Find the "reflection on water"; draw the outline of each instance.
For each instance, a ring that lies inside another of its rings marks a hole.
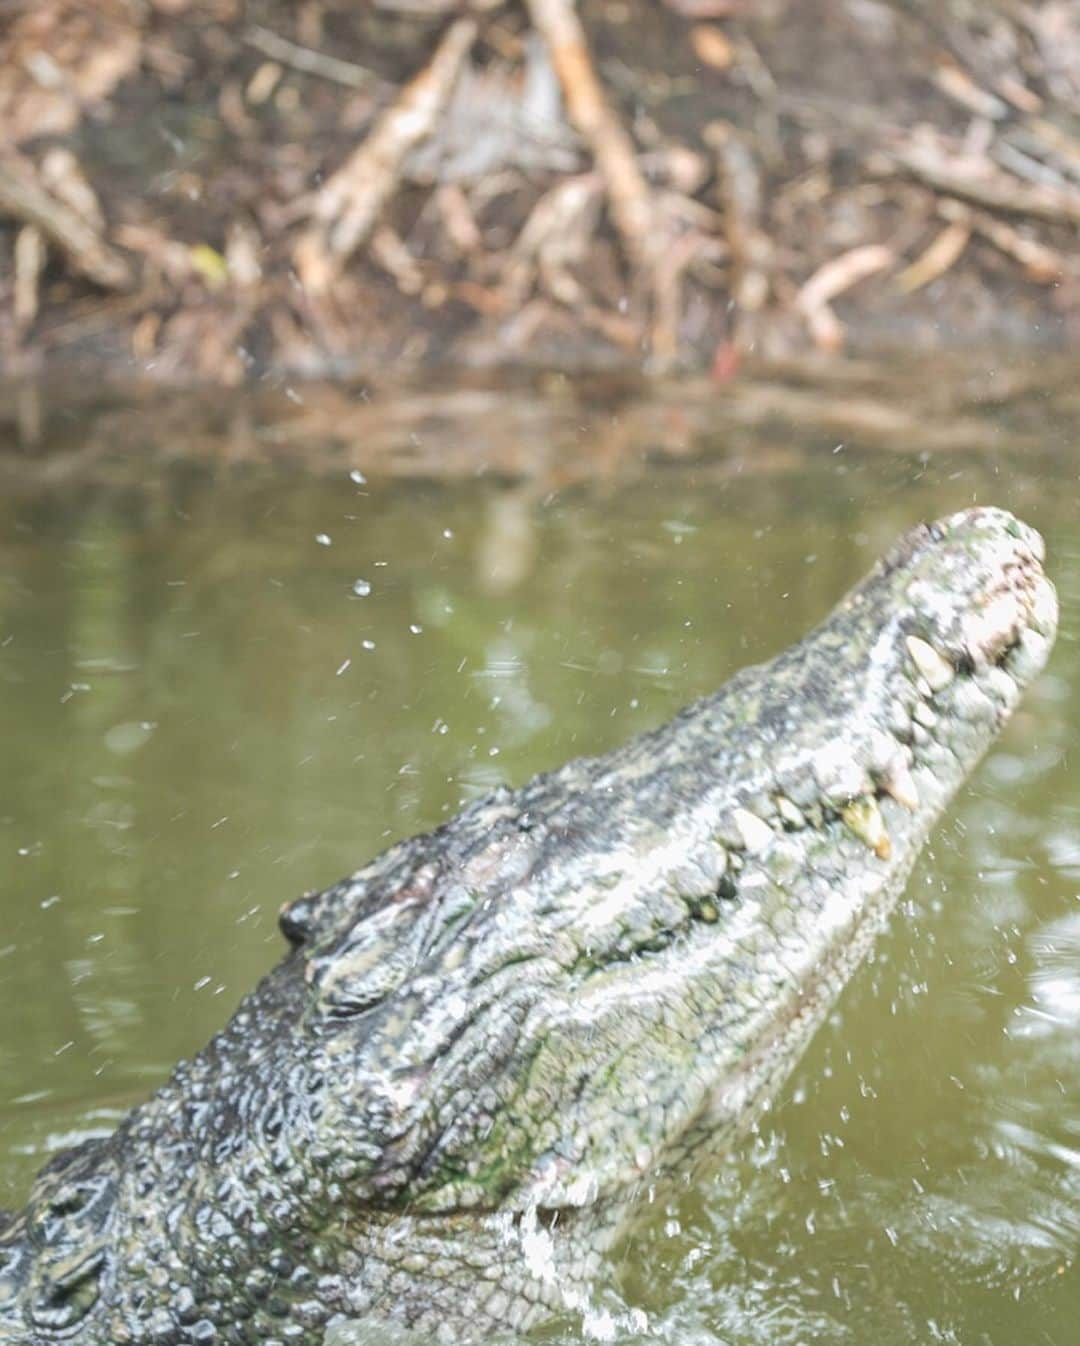
[[[603,751],[786,643],[819,618],[890,540],[913,521],[980,499],[1014,507],[1047,533],[1064,609],[1058,647],[1050,668],[936,839],[887,935],[744,1150],[676,1196],[655,1196],[588,1314],[540,1333],[548,1339],[744,1343],[1063,1343],[1076,1339],[1080,1226],[1080,787],[1066,760],[1080,749],[1080,565],[1072,465],[1028,473],[1014,458],[971,452],[928,459],[800,447],[790,426],[787,460],[756,456],[753,437],[709,444],[683,461],[591,478],[562,464],[534,478],[399,478],[351,465],[310,478],[294,467],[156,465],[145,483],[74,478],[0,500],[0,835],[5,923],[0,935],[0,1204],[17,1204],[45,1154],[103,1130],[213,1032],[280,948],[274,917],[282,900],[346,873],[393,838],[433,824],[468,798],[582,752]],[[436,462],[442,435],[458,460],[470,427],[449,421],[427,431],[424,462]]]

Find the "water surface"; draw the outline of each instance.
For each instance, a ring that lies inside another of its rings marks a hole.
[[[874,450],[781,421],[734,437],[703,434],[657,463],[655,429],[604,455],[614,416],[588,422],[568,454],[540,441],[545,419],[519,391],[506,415],[516,434],[513,459],[479,474],[469,469],[469,410],[412,427],[411,459],[369,456],[359,441],[340,460],[234,452],[238,409],[223,419],[220,443],[198,457],[163,454],[152,403],[146,407],[146,471],[132,470],[134,449],[60,470],[47,438],[0,502],[0,910],[0,1205],[21,1203],[34,1170],[55,1149],[106,1129],[222,1024],[240,996],[280,954],[276,909],[298,891],[332,882],[394,839],[431,825],[490,787],[614,745],[788,643],[820,618],[904,527],[976,501],[1012,507],[1046,533],[1064,615],[1053,662],[938,833],[887,933],[746,1148],[678,1195],[658,1197],[618,1256],[589,1316],[547,1330],[558,1339],[711,1343],[1074,1343],[1080,1315],[1080,777],[1068,767],[1080,751],[1080,532],[1077,467],[1062,444],[1060,415],[1036,456],[1001,443],[926,454]]]

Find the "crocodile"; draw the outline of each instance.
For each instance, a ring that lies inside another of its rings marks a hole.
[[[279,921],[290,948],[214,1039],[116,1129],[54,1157],[35,1179],[26,1209],[0,1219],[0,1343],[82,1346],[323,1343],[354,1322],[411,1326],[433,1341],[482,1340],[586,1303],[613,1241],[654,1183],[693,1171],[730,1145],[776,1093],[886,920],[928,833],[1048,657],[1058,611],[1039,535],[1004,511],[978,507],[909,531],[815,631],[768,663],[741,671],[717,693],[607,756],[573,761],[514,790],[499,788],[432,832],[395,844],[346,880],[286,905]]]

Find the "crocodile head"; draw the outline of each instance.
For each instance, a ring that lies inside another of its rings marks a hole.
[[[999,509],[974,509],[908,533],[816,631],[769,663],[746,671],[666,725],[604,758],[576,761],[515,791],[497,791],[433,833],[398,844],[339,886],[291,904],[281,919],[293,951],[247,999],[225,1031],[75,1168],[80,1201],[58,1201],[47,1170],[27,1210],[0,1234],[0,1342],[321,1342],[326,1323],[383,1313],[452,1338],[530,1322],[584,1284],[642,1184],[724,1146],[783,1081],[887,916],[929,831],[1045,662],[1057,612],[1038,535]]]

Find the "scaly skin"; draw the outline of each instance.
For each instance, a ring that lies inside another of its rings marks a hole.
[[[398,844],[334,889],[298,900],[281,917],[293,949],[242,1004],[229,1026],[109,1137],[59,1156],[38,1175],[27,1209],[0,1225],[0,1342],[27,1344],[321,1343],[328,1324],[384,1315],[449,1341],[531,1323],[580,1296],[640,1187],[725,1145],[783,1081],[886,918],[932,825],[1045,662],[1057,610],[1037,535],[1001,511],[979,508],[909,533],[816,632],[767,665],[746,670],[715,695],[607,757],[573,762],[514,791],[499,790],[432,833]]]

